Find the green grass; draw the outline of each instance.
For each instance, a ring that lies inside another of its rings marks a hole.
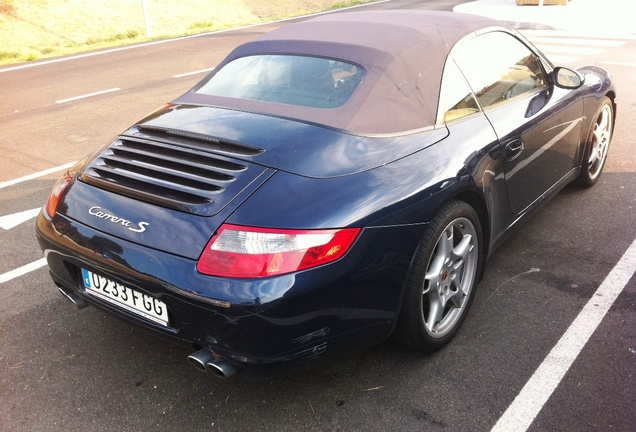
[[[360,5],[370,2],[366,1],[351,1],[349,2],[341,2],[333,4],[333,5],[329,8],[334,10],[343,8],[348,7]]]
[[[15,63],[97,49],[184,35],[213,31],[356,5],[373,1],[343,1],[336,3],[332,0],[192,0],[110,0],[106,1],[86,0],[0,0],[0,65]],[[146,34],[146,23],[150,29],[150,34]],[[141,4],[145,2],[146,16]]]

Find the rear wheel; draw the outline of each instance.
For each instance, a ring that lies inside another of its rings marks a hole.
[[[613,129],[614,114],[612,104],[609,98],[604,97],[599,109],[593,119],[587,140],[585,153],[579,175],[576,181],[580,186],[586,187],[590,187],[596,183],[601,173],[605,163],[612,135]]]
[[[423,351],[433,351],[439,349],[451,340],[459,329],[472,302],[482,257],[482,232],[478,216],[472,207],[461,201],[451,201],[441,209],[430,224],[418,247],[408,279],[407,286],[401,312],[396,331],[396,337],[402,342],[415,349]]]

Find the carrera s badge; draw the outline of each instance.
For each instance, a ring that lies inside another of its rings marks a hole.
[[[140,233],[144,232],[149,224],[149,222],[142,221],[137,223],[134,223],[129,220],[121,218],[117,216],[102,211],[101,207],[97,206],[92,206],[88,211],[89,214],[96,217],[107,220],[113,223],[122,225],[123,226],[134,232]]]

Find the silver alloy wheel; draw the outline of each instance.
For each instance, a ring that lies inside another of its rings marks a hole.
[[[462,316],[477,274],[478,262],[478,237],[474,226],[468,218],[460,217],[450,222],[443,231],[437,241],[426,271],[422,293],[422,317],[425,329],[432,338],[440,338],[452,331]]]
[[[600,174],[606,158],[609,145],[611,139],[613,115],[611,106],[605,103],[602,107],[593,126],[592,134],[591,147],[588,160],[588,170],[590,179],[595,180]]]

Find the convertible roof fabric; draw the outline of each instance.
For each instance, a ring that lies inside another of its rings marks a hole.
[[[238,47],[228,55],[216,69],[239,57],[262,54],[286,54],[320,56],[360,64],[365,70],[364,78],[347,102],[339,108],[323,109],[252,100],[197,94],[193,89],[175,102],[202,104],[291,118],[323,125],[357,134],[396,134],[428,127],[435,124],[439,93],[443,69],[449,51],[459,39],[482,28],[500,26],[499,22],[481,16],[437,11],[395,10],[391,11],[351,12],[329,14],[298,23],[286,25]]]

